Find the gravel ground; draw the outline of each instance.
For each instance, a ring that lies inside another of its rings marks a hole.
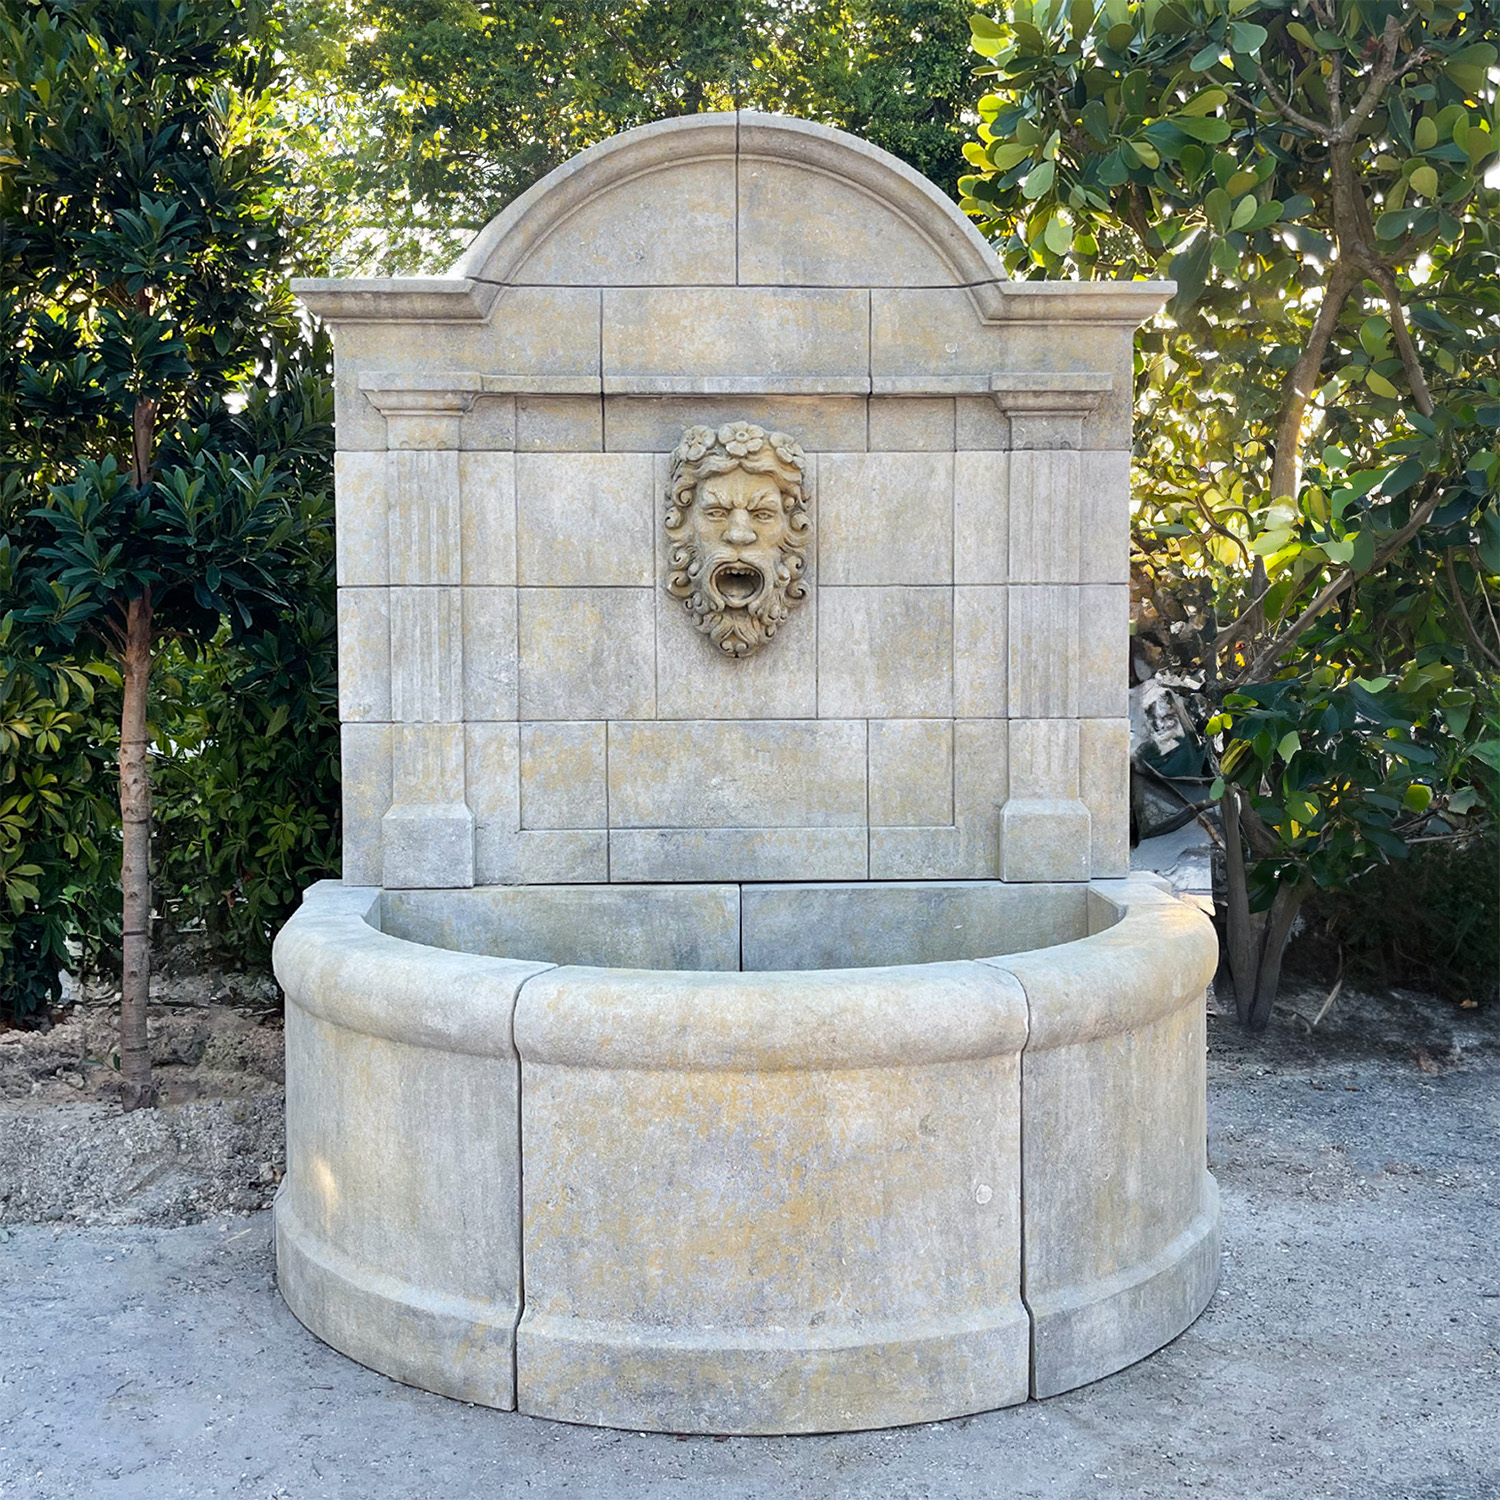
[[[0,1498],[12,1500],[256,1497],[260,1500],[465,1500],[493,1496],[976,1497],[1160,1497],[1190,1494],[1248,1500],[1496,1500],[1500,1481],[1500,1015],[1457,1011],[1417,997],[1344,996],[1315,1033],[1308,1027],[1324,996],[1296,994],[1271,1037],[1248,1046],[1221,1021],[1211,1025],[1211,1157],[1222,1191],[1227,1245],[1222,1288],[1204,1316],[1168,1349],[1111,1379],[1065,1396],[971,1419],[898,1431],[793,1439],[681,1439],[575,1428],[469,1407],[394,1384],[324,1348],[294,1321],[275,1293],[268,1215],[227,1216],[183,1228],[15,1226],[0,1244]]]

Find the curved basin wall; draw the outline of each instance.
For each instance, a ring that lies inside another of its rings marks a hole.
[[[735,932],[745,955],[835,952],[814,888],[755,888],[677,888],[711,917],[703,938],[724,962],[696,971],[588,967],[448,951],[375,930],[375,921],[453,941],[487,927],[492,946],[515,953],[525,925],[491,892],[460,893],[470,912],[447,913],[446,896],[317,886],[277,942],[276,971],[288,996],[288,1174],[276,1207],[278,1267],[288,1305],[318,1336],[376,1369],[442,1394],[569,1420],[680,1431],[783,1432],[872,1427],[955,1416],[1069,1388],[1118,1369],[1171,1339],[1205,1306],[1217,1276],[1217,1206],[1204,1161],[1203,993],[1216,953],[1208,921],[1144,880],[1034,891],[1035,911],[1011,910],[1003,923],[972,889],[926,927],[934,962],[880,967],[738,971],[725,933]],[[669,958],[681,950],[681,911],[645,898],[636,919],[574,943]],[[921,908],[901,887],[867,887],[874,948]],[[1053,934],[1054,945],[999,957],[961,956],[995,935]]]

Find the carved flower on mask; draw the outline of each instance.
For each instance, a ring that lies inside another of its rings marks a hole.
[[[687,429],[673,453],[665,526],[670,542],[668,592],[681,601],[696,627],[726,655],[737,658],[751,654],[771,639],[808,590],[802,578],[811,526],[807,510],[806,455],[797,441],[783,433],[768,434],[752,422],[723,423],[716,431],[703,425]]]
[[[731,456],[742,458],[758,453],[764,445],[766,438],[764,430],[749,422],[734,422],[725,424],[718,429],[718,441]]]
[[[778,458],[787,466],[805,472],[806,464],[806,455],[801,445],[785,433],[774,432],[769,435],[769,441]]]

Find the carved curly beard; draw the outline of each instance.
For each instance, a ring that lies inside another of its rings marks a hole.
[[[697,628],[727,655],[743,658],[771,639],[790,612],[790,605],[806,593],[801,583],[802,557],[777,554],[772,558],[745,556],[738,548],[716,547],[698,556],[690,544],[680,543],[672,547],[669,591],[682,599]]]

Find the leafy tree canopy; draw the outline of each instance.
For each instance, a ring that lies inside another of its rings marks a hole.
[[[1141,607],[1177,617],[1175,666],[1205,690],[1204,730],[1216,741],[1230,860],[1230,953],[1245,1019],[1264,1023],[1295,909],[1311,885],[1338,886],[1422,839],[1461,837],[1495,802],[1500,569],[1500,194],[1496,0],[1017,0],[996,17],[978,13],[971,23],[984,81],[979,138],[967,144],[963,203],[1019,276],[1173,277],[1179,286],[1166,317],[1140,340],[1134,573]]]
[[[303,13],[296,48],[310,79],[331,89],[310,166],[350,239],[339,258],[344,268],[396,272],[443,267],[473,232],[544,173],[591,144],[632,126],[675,115],[740,107],[789,112],[849,129],[904,158],[950,191],[962,170],[969,109],[967,0],[558,0],[356,0],[347,11],[335,5]]]

